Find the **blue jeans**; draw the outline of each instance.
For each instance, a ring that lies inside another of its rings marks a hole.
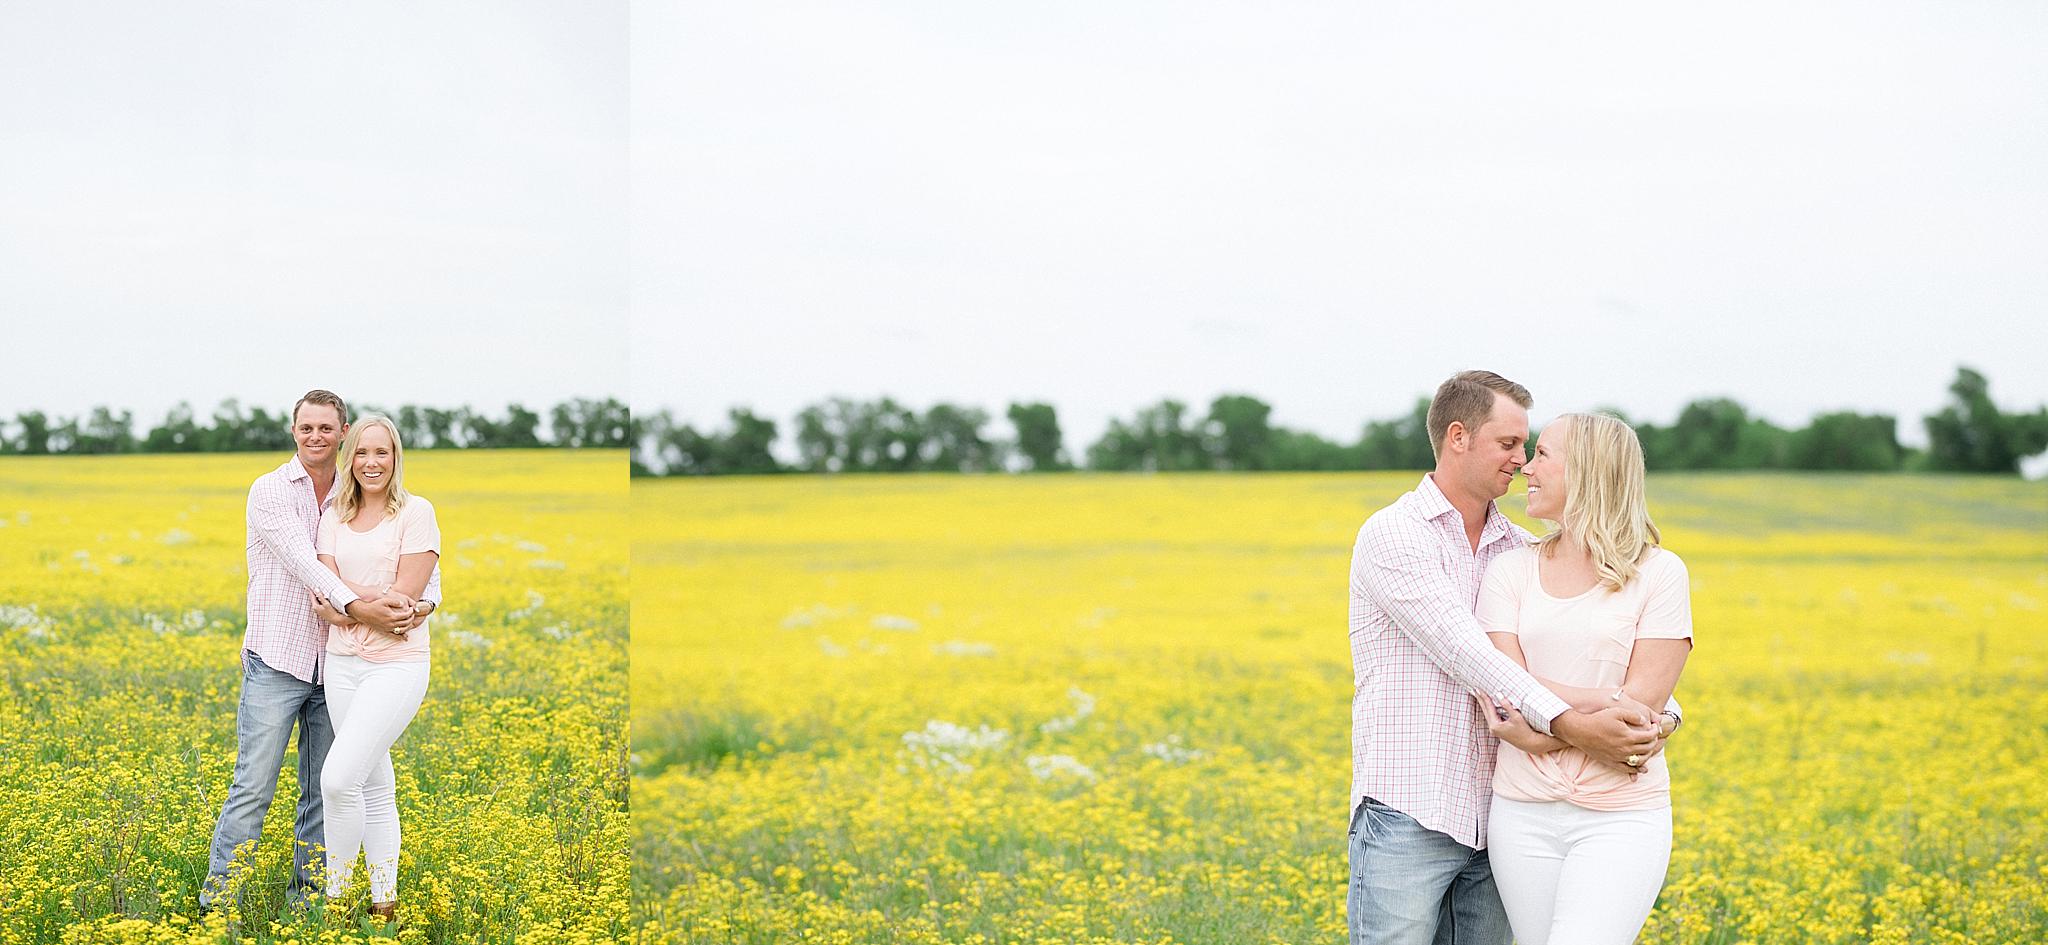
[[[1510,945],[1510,926],[1495,885],[1486,851],[1466,847],[1445,834],[1425,828],[1409,816],[1368,797],[1354,811],[1349,834],[1350,883],[1346,901],[1351,945]]]
[[[323,812],[319,775],[334,737],[323,688],[268,666],[250,650],[242,651],[243,676],[236,721],[238,745],[232,783],[212,837],[208,876],[198,897],[202,908],[211,907],[222,891],[238,846],[256,841],[276,792],[281,765],[295,724],[298,730],[298,770],[299,798],[295,823],[294,886],[291,895],[295,902],[317,888],[313,878],[314,848],[324,845]]]

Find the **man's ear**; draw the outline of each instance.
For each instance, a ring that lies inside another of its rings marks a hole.
[[[345,436],[350,428],[350,424],[344,422],[339,429],[339,434]]]
[[[1462,422],[1454,420],[1447,425],[1442,440],[1444,450],[1449,451],[1455,446],[1458,451],[1463,451],[1465,447],[1464,438],[1468,432]]]

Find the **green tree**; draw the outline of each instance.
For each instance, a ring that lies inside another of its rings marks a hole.
[[[651,463],[662,433],[674,420],[666,409],[653,414],[633,413],[629,416],[629,476],[634,477],[644,477],[658,474]]]
[[[772,446],[777,437],[776,425],[773,420],[755,415],[748,408],[733,408],[728,412],[733,429],[716,439],[713,448],[713,471],[731,474],[757,474],[781,472],[782,467],[772,454]]]
[[[1347,447],[1311,432],[1297,431],[1285,428],[1273,428],[1267,452],[1269,469],[1278,470],[1323,471],[1341,471],[1361,468],[1358,447]]]
[[[415,405],[408,404],[400,407],[392,419],[399,429],[407,449],[433,449],[437,444],[426,425],[423,411]]]
[[[1903,456],[1897,437],[1896,419],[1888,415],[1867,415],[1850,412],[1835,412],[1815,416],[1808,426],[1789,434],[1786,465],[1793,469],[1887,471],[1899,469]]]
[[[243,452],[260,450],[275,444],[275,439],[266,436],[265,431],[256,429],[257,421],[264,416],[262,411],[246,412],[237,398],[228,398],[217,405],[211,417],[212,423],[201,433],[202,449],[209,452]],[[283,420],[277,422],[277,430],[290,444],[290,433]]]
[[[76,418],[57,418],[50,423],[47,433],[47,451],[52,454],[69,453],[75,445],[78,433],[78,423]]]
[[[1743,406],[1729,398],[1709,398],[1692,401],[1683,408],[1672,427],[1658,432],[1654,438],[1660,452],[1652,459],[1646,442],[1646,466],[1653,469],[1755,469],[1783,467],[1789,437],[1784,430],[1760,418],[1751,418]]]
[[[953,472],[985,472],[999,468],[997,446],[985,438],[981,430],[989,421],[987,413],[980,408],[938,403],[925,412],[920,424],[924,439],[920,464],[924,469]]]
[[[1425,397],[1417,400],[1409,413],[1401,417],[1367,423],[1357,447],[1360,468],[1374,470],[1426,470],[1434,468],[1435,462],[1427,431],[1427,414],[1431,399]]]
[[[74,449],[77,453],[96,454],[125,453],[134,451],[136,443],[132,430],[133,419],[131,411],[122,411],[117,415],[106,406],[95,406],[90,417],[79,430]]]
[[[823,404],[806,408],[798,417],[797,437],[800,467],[816,471],[868,472],[873,471],[908,471],[924,468],[927,433],[921,416],[887,396],[872,402],[835,397]]]
[[[538,414],[517,403],[508,404],[506,420],[499,426],[499,442],[494,445],[513,448],[535,448],[543,445],[538,433],[541,419]]]
[[[1923,420],[1929,437],[1927,460],[1929,469],[1941,471],[1999,473],[2017,473],[2019,460],[2048,448],[2048,407],[2035,414],[2006,415],[1990,398],[1987,379],[1980,372],[1961,366],[1949,389],[1954,402]]]
[[[458,438],[464,448],[485,448],[497,446],[500,436],[499,425],[495,420],[467,405],[463,405],[452,412],[451,422]]]
[[[1094,469],[1128,471],[1185,471],[1209,468],[1209,455],[1203,447],[1201,432],[1190,425],[1186,404],[1177,400],[1168,399],[1142,409],[1130,423],[1113,419],[1105,433],[1088,451],[1089,465]]]
[[[148,452],[192,452],[201,449],[204,443],[203,432],[196,422],[190,403],[181,401],[167,413],[163,422],[148,432],[142,448]]]
[[[464,446],[459,434],[460,410],[426,407],[420,411],[423,428],[430,443],[436,448],[447,448]]]
[[[1007,416],[1016,432],[1016,448],[1026,461],[1028,470],[1040,472],[1061,470],[1070,468],[1065,455],[1062,436],[1055,408],[1050,404],[1040,402],[1026,403],[1011,402],[1007,409]]]
[[[1260,470],[1273,468],[1270,455],[1275,433],[1270,424],[1271,407],[1253,396],[1226,394],[1213,399],[1204,426],[1205,444],[1214,468],[1233,470]]]
[[[635,442],[644,444],[638,464],[653,475],[704,475],[716,472],[716,443],[687,424],[677,423],[667,409],[644,418],[635,413],[632,420],[641,427],[643,439]]]
[[[800,468],[813,473],[841,471],[846,465],[845,444],[843,435],[844,425],[827,405],[812,405],[802,409],[797,418],[797,431],[795,436]]]
[[[611,398],[600,401],[584,398],[576,398],[554,406],[551,411],[551,427],[554,445],[573,448],[613,448],[627,445],[629,437],[630,413],[621,401]]]
[[[875,404],[868,415],[874,423],[881,452],[872,468],[895,472],[910,471],[922,468],[922,456],[927,436],[918,413],[885,397]]]

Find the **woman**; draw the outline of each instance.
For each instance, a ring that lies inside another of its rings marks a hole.
[[[1652,707],[1667,703],[1692,646],[1687,570],[1677,556],[1659,547],[1660,534],[1646,510],[1642,450],[1633,429],[1614,417],[1570,413],[1545,428],[1525,472],[1529,514],[1557,526],[1532,545],[1497,556],[1484,575],[1476,617],[1497,647],[1577,708],[1595,708],[1627,698]],[[1501,745],[1493,786],[1488,852],[1496,885],[1520,945],[1620,945],[1634,941],[1658,896],[1669,859],[1672,824],[1667,770],[1661,753],[1630,757],[1628,768],[1612,767],[1531,728],[1513,706],[1485,706]],[[1664,734],[1676,723],[1666,715]]]
[[[359,850],[368,862],[372,916],[395,921],[400,836],[390,749],[419,709],[430,680],[428,624],[395,635],[358,625],[323,603],[322,614],[332,626],[326,644],[325,696],[335,735],[321,773],[329,897],[339,897],[348,885]],[[362,597],[399,596],[410,603],[424,590],[437,561],[441,541],[432,506],[402,487],[402,448],[398,432],[388,418],[375,414],[362,417],[345,435],[339,458],[346,465],[332,506],[321,516],[316,547],[319,559]]]

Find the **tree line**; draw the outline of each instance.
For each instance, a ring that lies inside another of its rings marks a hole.
[[[288,407],[274,412],[228,398],[203,421],[185,401],[172,408],[159,424],[137,433],[132,411],[97,406],[84,416],[54,417],[37,410],[17,412],[11,421],[0,420],[0,454],[32,455],[270,451],[293,450]],[[631,428],[628,406],[618,400],[577,398],[554,405],[545,416],[519,404],[509,404],[503,414],[493,415],[465,406],[450,409],[405,405],[391,411],[369,405],[355,410],[355,416],[380,412],[392,418],[408,448],[450,448],[627,447]],[[545,419],[548,437],[541,435]]]
[[[1226,393],[1201,412],[1170,398],[1116,420],[1076,459],[1066,451],[1055,407],[1035,401],[1008,404],[1009,436],[990,432],[992,417],[982,408],[941,403],[920,411],[887,397],[871,401],[835,398],[803,408],[792,425],[796,460],[786,464],[774,452],[782,427],[744,407],[731,409],[724,428],[700,430],[665,411],[631,418],[632,468],[635,476],[922,471],[967,472],[1091,470],[1120,471],[1428,469],[1434,464],[1425,424],[1429,399],[1422,396],[1401,416],[1367,422],[1354,442],[1343,443],[1271,423],[1271,406],[1251,395]],[[1990,398],[1988,381],[1980,372],[1961,366],[1949,388],[1950,402],[1922,419],[1929,443],[1923,450],[1900,444],[1894,415],[1847,412],[1820,413],[1802,428],[1780,428],[1728,397],[1691,401],[1668,426],[1633,420],[1651,470],[1718,470],[1761,469],[2015,473],[2021,459],[2048,449],[2048,405],[2029,413],[2005,413]]]

